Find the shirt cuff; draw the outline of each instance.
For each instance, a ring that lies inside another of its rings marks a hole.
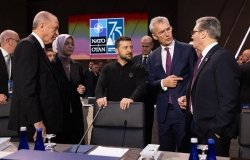
[[[166,91],[168,88],[163,85],[163,80],[161,80],[161,86],[162,90]]]

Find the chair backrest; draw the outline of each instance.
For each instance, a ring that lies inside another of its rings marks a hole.
[[[242,112],[240,118],[240,122],[239,137],[239,144],[242,146],[246,146],[250,147],[250,112]]]
[[[17,134],[17,132],[9,130],[8,129],[9,114],[10,112],[10,102],[11,104],[10,100],[7,104],[1,104],[0,107],[0,126],[1,124],[0,131],[0,137],[15,137],[19,136]]]
[[[250,159],[250,129],[250,112],[242,112],[240,118],[240,123],[239,134],[238,141],[240,146],[239,149],[238,155],[238,159]]]
[[[112,146],[129,147],[134,147],[141,148],[145,147],[144,137],[145,123],[144,104],[141,102],[136,102],[132,103],[128,109],[124,110],[120,109],[120,102],[108,102],[108,106],[100,111],[98,116],[95,121],[93,127],[91,139],[91,144],[100,145]],[[94,115],[96,114],[99,108],[96,104],[94,107]]]

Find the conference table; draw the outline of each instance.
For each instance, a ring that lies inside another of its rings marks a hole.
[[[189,158],[189,154],[187,153],[170,152],[162,151],[158,151],[158,156],[157,160],[184,160]],[[119,159],[124,160],[133,160],[142,159],[140,156],[140,151],[141,153],[142,149],[136,148],[129,148],[129,150]],[[0,151],[0,158],[11,154],[16,152],[17,150],[18,142],[9,142],[9,147],[8,147],[2,151]],[[73,145],[67,144],[57,144],[56,147],[56,151],[59,152],[63,152],[72,146]],[[231,158],[225,157],[217,157],[217,160],[228,160]],[[32,143],[29,144],[31,150],[33,150],[33,148],[34,144]],[[47,152],[46,150],[45,152]],[[88,155],[88,152],[87,153]]]

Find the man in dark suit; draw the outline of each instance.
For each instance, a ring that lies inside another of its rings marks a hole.
[[[154,116],[154,112],[155,96],[154,92],[152,88],[150,88],[150,86],[147,82],[147,87],[145,96],[143,101],[145,105],[145,143],[150,145],[152,136],[152,131]],[[141,39],[141,49],[142,53],[133,57],[133,61],[138,63],[143,64],[143,65],[148,73],[148,66],[147,68],[148,61],[148,57],[151,52],[152,52],[153,46],[153,39],[149,36],[143,36]]]
[[[188,103],[187,114],[187,123],[188,129],[191,128],[191,136],[197,137],[200,143],[207,144],[208,138],[215,138],[215,151],[217,156],[229,156],[230,139],[237,136],[238,119],[241,111],[239,101],[240,71],[233,54],[227,50],[219,46],[218,42],[221,32],[221,28],[219,20],[214,17],[203,17],[198,19],[192,33],[193,47],[200,51],[201,51],[194,72],[192,80],[188,87],[186,100],[184,96],[178,99],[180,106],[183,107]]]
[[[99,68],[100,68],[97,62],[95,61],[90,61],[92,62],[91,65],[91,69],[86,70],[84,74],[84,77],[86,86],[86,90],[85,97],[95,97],[95,92],[96,86],[99,76]]]
[[[59,89],[58,81],[55,76],[48,58],[44,50],[45,44],[53,43],[52,42],[58,34],[58,30],[59,24],[56,16],[46,11],[40,11],[34,18],[32,32],[28,37],[21,40],[18,44],[14,53],[13,72],[14,75],[13,80],[14,88],[10,114],[9,129],[18,131],[21,126],[27,126],[30,139],[34,134],[36,128],[43,128],[43,136],[47,133],[57,133],[62,130],[63,116],[63,111]]]
[[[16,136],[18,132],[9,131],[8,128],[9,113],[10,109],[12,90],[13,92],[12,74],[11,70],[12,66],[12,54],[14,51],[17,44],[20,39],[18,34],[15,31],[11,30],[6,30],[1,33],[0,38],[0,89],[0,122],[1,120],[0,136]]]
[[[180,108],[177,102],[177,98],[185,94],[187,85],[191,77],[192,72],[195,64],[196,58],[196,54],[192,46],[188,44],[184,43],[178,41],[173,39],[172,28],[167,18],[165,17],[156,17],[151,20],[149,27],[150,30],[154,39],[159,41],[160,46],[151,53],[149,57],[149,82],[156,91],[157,93],[157,98],[156,105],[157,111],[158,133],[160,146],[160,150],[171,151],[176,151],[176,147],[178,151],[182,151],[182,142],[185,133],[184,130],[185,119],[185,115]]]
[[[2,32],[0,36],[0,72],[1,73],[0,80],[0,104],[6,104],[8,100],[9,96],[9,92],[10,94],[12,93],[11,86],[9,86],[12,80],[11,71],[12,65],[12,61],[11,61],[13,53],[19,40],[20,40],[19,36],[15,31],[11,30],[6,30]]]
[[[245,49],[247,50],[244,50],[242,54],[241,54],[243,62],[245,62],[241,65],[240,66],[241,74],[241,78],[240,83],[241,81],[240,94],[240,98],[241,106],[244,108],[250,108],[250,82],[249,84],[250,78],[250,49]]]

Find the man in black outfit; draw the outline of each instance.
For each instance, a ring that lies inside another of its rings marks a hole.
[[[146,93],[143,101],[145,105],[145,140],[146,144],[150,144],[151,142],[152,135],[152,131],[154,116],[154,109],[155,99],[156,95],[154,91],[147,82],[146,89]],[[148,57],[151,52],[152,52],[153,46],[153,39],[149,36],[143,36],[141,39],[141,49],[142,53],[133,57],[132,61],[142,64],[145,68],[148,73],[148,66],[147,68],[148,61]]]
[[[107,101],[120,101],[120,108],[124,110],[128,108],[130,104],[135,101],[142,101],[144,94],[146,78],[145,72],[145,68],[141,64],[135,63],[131,61],[133,54],[132,50],[133,48],[131,38],[122,36],[116,40],[115,44],[116,52],[118,55],[117,61],[106,64],[103,69],[98,80],[95,93],[96,94],[97,102],[98,106],[103,107],[107,106]]]

